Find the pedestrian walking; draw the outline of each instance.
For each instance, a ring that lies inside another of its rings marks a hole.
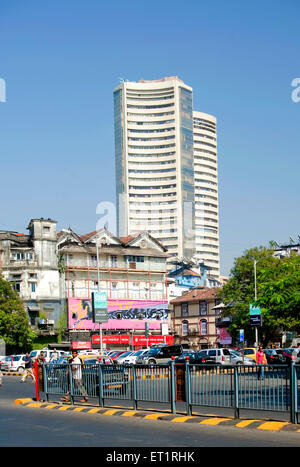
[[[59,359],[59,355],[56,349],[55,347],[51,356],[50,361],[57,361]]]
[[[69,365],[71,366],[72,380],[74,385],[74,389],[78,389],[84,398],[79,402],[87,402],[88,400],[88,395],[84,386],[82,382],[82,363],[80,359],[76,350],[72,350],[72,357],[69,361]],[[65,397],[61,398],[62,401],[69,402],[70,400],[70,394],[68,393]]]
[[[0,388],[2,386],[2,382],[3,376],[1,369],[0,370]]]
[[[264,370],[265,354],[264,354],[262,346],[259,346],[258,350],[256,354],[256,362],[258,366],[259,364],[258,375],[258,380],[263,380],[264,378]]]
[[[28,352],[26,353],[25,362],[25,368],[21,378],[20,382],[23,383],[25,382],[28,376],[30,376],[31,377],[33,382],[35,382],[35,376],[32,367],[32,362]]]

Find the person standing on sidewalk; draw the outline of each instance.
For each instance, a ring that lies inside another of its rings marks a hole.
[[[81,393],[84,397],[85,398],[79,402],[87,402],[88,400],[88,396],[85,388],[82,382],[82,368],[81,370],[82,363],[80,359],[76,350],[72,350],[72,357],[69,361],[69,365],[71,366],[73,380],[75,389],[77,388]],[[69,402],[70,400],[69,394],[68,393],[65,397],[61,398],[62,401]]]
[[[25,368],[20,381],[23,384],[29,375],[31,377],[33,382],[35,382],[35,376],[32,367],[32,362],[28,352],[26,353],[25,362]]]
[[[262,346],[259,346],[259,347],[256,354],[256,362],[258,366],[259,364],[258,375],[258,380],[263,380],[264,378],[264,370],[265,354],[264,354]]]

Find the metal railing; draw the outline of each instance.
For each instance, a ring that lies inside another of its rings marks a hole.
[[[43,364],[43,390],[48,401],[50,396],[63,396],[68,394],[73,405],[77,396],[87,397],[104,408],[106,399],[117,399],[130,401],[136,411],[140,402],[152,402],[170,404],[171,412],[176,414],[176,402],[185,402],[187,416],[192,414],[195,406],[226,408],[233,409],[234,417],[238,418],[242,409],[259,411],[288,412],[291,423],[298,423],[300,392],[300,365],[251,365],[220,366],[204,364],[190,364],[188,360],[183,364],[175,364],[173,360],[170,364],[160,365],[105,365],[101,364],[81,366],[60,365],[49,363]],[[263,380],[261,373],[262,367],[264,369]]]

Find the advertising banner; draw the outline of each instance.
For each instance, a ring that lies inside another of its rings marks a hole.
[[[220,344],[223,345],[231,345],[232,343],[232,339],[230,335],[227,331],[226,328],[219,328],[220,330],[219,337],[220,335]]]
[[[168,301],[140,300],[130,300],[108,299],[107,304],[108,322],[102,325],[102,329],[137,329],[141,330],[145,329],[145,320],[149,321],[149,329],[160,329],[162,321],[168,322]],[[69,329],[80,329],[93,330],[99,328],[99,324],[93,322],[92,299],[86,299],[70,298],[68,301],[68,311]]]

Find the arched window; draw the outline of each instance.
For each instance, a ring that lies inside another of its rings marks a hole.
[[[201,320],[200,323],[200,334],[202,335],[206,335],[207,333],[207,320]]]
[[[188,335],[189,325],[188,321],[187,320],[183,320],[182,323],[182,336],[186,336]]]

